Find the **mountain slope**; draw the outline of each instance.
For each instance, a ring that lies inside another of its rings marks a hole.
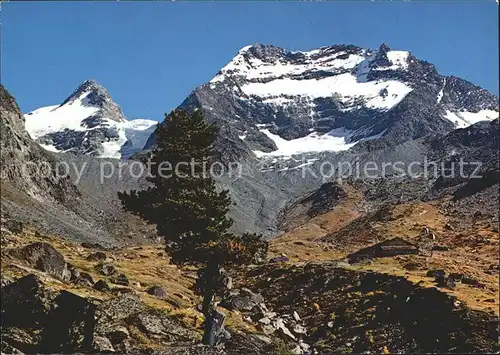
[[[498,117],[498,97],[462,79],[440,75],[433,65],[417,58],[407,51],[392,50],[384,44],[375,50],[364,49],[353,45],[341,45],[325,47],[307,52],[290,52],[275,46],[256,44],[243,48],[211,81],[196,88],[178,108],[189,110],[202,109],[207,121],[216,123],[221,131],[217,146],[221,161],[228,163],[236,161],[242,165],[243,174],[238,179],[220,178],[220,184],[229,190],[235,203],[232,209],[238,229],[260,231],[268,235],[276,235],[279,213],[285,206],[325,183],[334,180],[343,173],[335,168],[340,164],[375,163],[379,167],[385,163],[402,162],[406,167],[413,162],[423,162],[429,150],[428,136],[439,137],[451,132],[457,127],[483,119]],[[467,118],[469,122],[461,121],[457,125],[450,120],[449,112]],[[152,149],[156,143],[154,133],[146,144],[145,149]],[[386,174],[395,172],[389,169]]]
[[[88,80],[83,83],[65,100],[59,105],[40,108],[25,115],[26,123],[26,128],[31,136],[46,149],[56,152],[73,152],[107,158],[127,158],[143,148],[147,139],[155,129],[156,121],[141,119],[129,121],[125,118],[121,109],[111,98],[108,92],[101,86],[94,81]]]

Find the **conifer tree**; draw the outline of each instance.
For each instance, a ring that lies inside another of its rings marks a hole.
[[[157,127],[156,134],[157,145],[148,164],[150,173],[148,180],[153,186],[143,191],[133,191],[129,194],[119,194],[125,207],[153,223],[157,226],[158,235],[163,236],[166,242],[166,248],[175,264],[194,264],[205,267],[203,272],[205,280],[203,310],[206,325],[205,329],[204,344],[214,345],[215,340],[213,328],[218,315],[213,308],[213,298],[218,286],[220,264],[237,261],[248,262],[248,253],[256,253],[256,247],[262,244],[263,250],[267,251],[267,243],[260,241],[260,236],[247,234],[241,237],[236,237],[228,231],[233,222],[227,215],[231,201],[226,190],[218,191],[214,180],[208,173],[208,169],[214,158],[214,145],[219,131],[215,125],[206,123],[200,110],[194,111],[191,115],[184,111],[176,110],[166,117],[166,120]],[[248,244],[246,256],[244,244]]]

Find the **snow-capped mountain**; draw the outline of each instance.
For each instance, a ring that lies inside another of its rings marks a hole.
[[[43,107],[24,115],[26,122],[26,129],[32,138],[46,149],[55,152],[65,152],[69,151],[106,158],[127,158],[143,148],[149,136],[154,132],[157,122],[152,120],[138,119],[129,121],[125,118],[121,109],[112,99],[107,90],[91,79],[83,83],[65,100],[59,105]]]
[[[199,87],[181,104],[180,108],[194,109],[202,108],[208,120],[218,122],[224,135],[222,151],[253,156],[259,158],[277,157],[288,158],[298,154],[348,150],[360,141],[382,138],[395,144],[418,138],[430,133],[444,134],[456,128],[462,128],[482,120],[490,120],[498,117],[498,97],[460,78],[441,76],[432,64],[416,58],[409,51],[393,50],[383,43],[377,50],[366,49],[351,45],[340,45],[325,47],[305,52],[298,51],[292,52],[275,46],[256,44],[241,49],[236,55],[210,82]],[[147,147],[154,143],[154,139],[149,139]]]

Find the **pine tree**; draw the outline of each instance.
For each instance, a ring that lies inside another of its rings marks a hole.
[[[184,111],[176,110],[166,117],[165,121],[158,126],[156,132],[157,147],[152,154],[152,158],[148,164],[150,173],[148,180],[154,186],[144,191],[133,191],[129,194],[119,194],[124,206],[157,226],[158,235],[165,237],[167,249],[174,263],[181,264],[189,263],[205,266],[204,277],[208,281],[204,290],[203,312],[206,320],[204,343],[211,345],[215,342],[213,328],[219,316],[213,309],[213,299],[217,286],[221,264],[239,259],[230,254],[239,250],[232,245],[240,245],[249,241],[255,242],[258,236],[252,235],[236,237],[227,231],[234,222],[226,216],[231,202],[227,190],[217,191],[214,179],[207,173],[214,158],[214,145],[218,132],[216,125],[206,123],[200,110],[193,112],[191,115]],[[253,247],[247,250],[254,252]]]

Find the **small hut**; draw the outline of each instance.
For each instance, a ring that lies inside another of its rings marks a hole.
[[[418,252],[418,247],[411,243],[399,237],[395,237],[376,244],[360,250],[347,256],[349,263],[355,263],[364,260],[376,258],[381,257],[390,257],[398,255],[417,254]]]

